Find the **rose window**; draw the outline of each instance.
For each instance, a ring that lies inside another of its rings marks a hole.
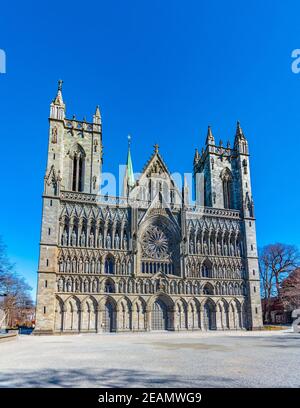
[[[156,226],[152,226],[148,228],[143,237],[143,244],[142,244],[144,252],[146,256],[151,258],[160,259],[167,258],[169,246],[167,234]]]

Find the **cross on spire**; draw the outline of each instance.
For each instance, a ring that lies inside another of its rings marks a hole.
[[[62,91],[62,88],[63,80],[59,80],[58,83],[58,91]]]
[[[157,153],[158,153],[159,149],[159,145],[157,143],[153,146],[154,148],[154,152]]]

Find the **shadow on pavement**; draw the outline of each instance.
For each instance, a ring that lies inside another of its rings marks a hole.
[[[182,375],[178,376],[153,372],[147,372],[129,369],[124,370],[108,369],[72,369],[68,370],[50,369],[49,370],[27,371],[21,370],[18,372],[0,372],[0,387],[20,387],[27,388],[50,387],[61,387],[65,388],[80,387],[109,387],[113,388],[124,387],[132,387],[136,388],[141,387],[193,387],[197,386],[206,387],[232,387],[239,386],[235,381],[229,378],[214,376],[199,376],[193,380],[185,381]]]

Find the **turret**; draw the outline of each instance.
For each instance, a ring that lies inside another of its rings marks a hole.
[[[93,116],[93,124],[101,125],[102,123],[100,110],[99,105],[97,105],[95,113]]]
[[[52,102],[50,106],[50,118],[53,119],[60,120],[64,120],[65,116],[65,112],[66,110],[62,95],[62,87],[63,81],[59,79],[58,84],[58,88],[57,93],[55,98]]]
[[[237,152],[244,154],[248,154],[248,143],[245,137],[241,127],[239,121],[237,121],[236,134],[235,133],[234,147]]]
[[[208,126],[208,128],[206,140],[206,145],[215,145],[215,141],[214,137],[212,133],[211,126]]]
[[[195,151],[194,160],[193,164],[194,162],[194,166],[197,165],[200,159],[200,157],[198,149],[196,147]]]

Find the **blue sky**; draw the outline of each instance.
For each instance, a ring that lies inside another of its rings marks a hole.
[[[299,101],[300,77],[291,71],[292,49],[300,48],[299,1],[258,0],[249,2],[233,1],[172,1],[162,0],[90,1],[54,2],[46,1],[6,2],[1,5],[0,26],[0,49],[5,50],[7,58],[7,74],[0,74],[1,173],[2,177],[0,208],[0,232],[18,271],[26,276],[35,290],[43,186],[46,158],[49,105],[55,94],[58,78],[64,79],[63,95],[69,117],[75,112],[77,118],[91,118],[97,104],[101,107],[103,123],[104,157],[104,171],[118,172],[118,164],[126,161],[127,133],[132,135],[132,158],[135,171],[140,171],[152,152],[154,142],[158,143],[170,171],[191,172],[195,146],[201,148],[205,140],[207,125],[211,124],[216,140],[233,140],[236,120],[239,119],[250,144],[252,181],[256,209],[258,245],[279,241],[300,246],[299,187],[300,107]]]

